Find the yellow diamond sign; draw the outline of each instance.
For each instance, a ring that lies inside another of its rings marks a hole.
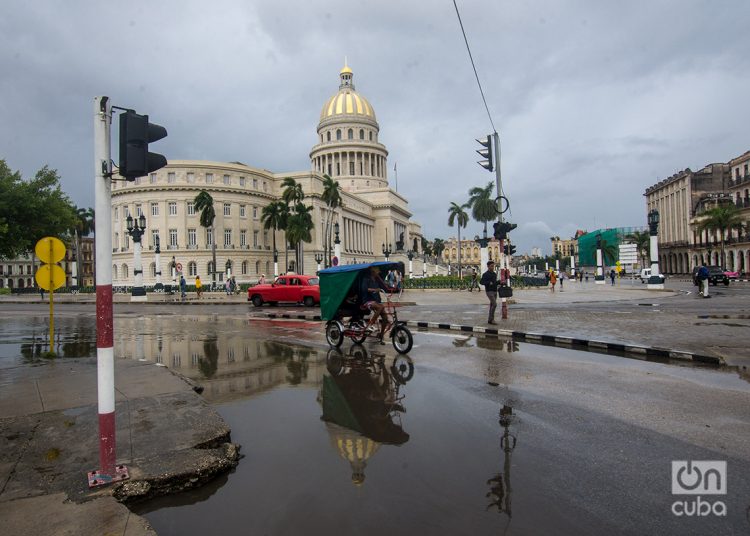
[[[54,264],[60,261],[64,258],[66,250],[64,243],[56,237],[44,237],[38,241],[35,247],[35,252],[38,258],[44,263]]]

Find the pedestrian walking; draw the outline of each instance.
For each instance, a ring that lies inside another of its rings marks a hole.
[[[398,270],[394,270],[394,275],[395,277],[396,287],[400,293],[401,289],[402,291],[402,275],[400,271]]]
[[[585,281],[588,282],[589,280],[589,275],[588,271],[585,275]]]
[[[181,275],[180,278],[180,282],[181,298],[184,300],[186,297],[186,281],[183,275]]]
[[[614,286],[615,284],[616,273],[614,269],[612,269],[609,274],[611,281],[611,285]]]
[[[705,298],[709,298],[709,271],[705,262],[699,269],[697,273],[697,278],[699,282],[699,293]]]
[[[480,284],[484,286],[489,303],[488,324],[495,324],[494,317],[497,305],[497,275],[494,269],[495,265],[493,261],[487,261],[487,271],[481,276]]]
[[[224,288],[225,286],[225,291],[226,295],[230,295],[231,291],[231,278],[227,278],[225,281]]]
[[[386,276],[385,280],[388,286],[392,288],[396,288],[396,277],[394,273],[394,270],[389,270]]]
[[[42,300],[44,300],[44,289],[43,287],[39,287],[40,295]]]
[[[554,270],[551,270],[550,273],[549,280],[551,287],[551,292],[555,293],[555,288],[557,280],[557,276]]]
[[[195,280],[195,284],[196,294],[198,299],[201,299],[202,295],[202,283],[200,278],[197,274]]]
[[[559,274],[560,291],[562,292],[563,290],[563,284],[565,277],[565,272],[563,271],[562,270]]]
[[[261,274],[257,284],[260,285],[266,284],[266,279],[265,274]]]
[[[471,293],[475,286],[478,291],[480,290],[478,281],[478,277],[476,269],[472,268],[472,272],[469,290]]]

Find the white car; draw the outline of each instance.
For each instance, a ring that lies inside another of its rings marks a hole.
[[[651,276],[651,268],[643,268],[640,272],[640,278],[642,283],[647,283],[649,279]],[[659,274],[659,276],[663,282],[665,278],[663,274]]]

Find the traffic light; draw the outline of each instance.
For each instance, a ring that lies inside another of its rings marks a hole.
[[[494,232],[494,237],[499,240],[505,240],[508,233],[517,227],[517,224],[513,224],[508,222],[496,222],[493,224]]]
[[[167,160],[163,155],[156,153],[149,153],[148,144],[168,136],[165,128],[159,125],[149,123],[149,115],[141,115],[131,110],[127,110],[120,115],[120,133],[119,174],[132,182],[135,178],[144,176],[167,165]]]
[[[482,156],[485,160],[478,161],[478,164],[490,172],[494,170],[493,160],[492,143],[492,135],[488,135],[486,138],[476,140],[483,148],[475,151]]]
[[[510,254],[509,253],[509,244],[504,244],[503,247],[503,253],[506,255]]]
[[[516,247],[513,245],[509,244],[508,246],[508,250],[506,253],[507,255],[512,256],[516,253]]]

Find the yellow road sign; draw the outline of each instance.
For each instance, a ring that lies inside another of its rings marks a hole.
[[[64,286],[66,277],[63,269],[59,265],[53,264],[43,264],[38,269],[35,275],[35,279],[39,287],[49,291],[52,291]],[[52,288],[49,287],[51,283]]]
[[[35,246],[35,252],[38,258],[43,262],[53,264],[59,262],[64,258],[66,250],[64,243],[56,237],[45,237],[40,239]]]

